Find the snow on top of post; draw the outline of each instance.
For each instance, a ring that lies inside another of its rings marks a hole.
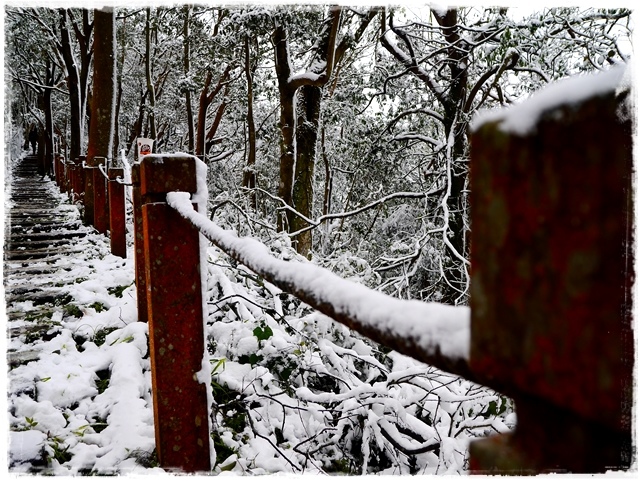
[[[542,89],[535,92],[523,102],[505,108],[485,110],[478,112],[473,119],[470,125],[471,131],[476,131],[483,125],[490,122],[498,122],[501,131],[525,136],[534,130],[542,114],[559,106],[578,104],[590,98],[629,88],[631,83],[630,77],[632,69],[627,65],[617,65],[605,71],[569,77],[550,84]]]
[[[388,337],[406,340],[431,357],[441,355],[449,359],[458,359],[468,361],[470,349],[470,309],[466,307],[402,300],[372,290],[362,285],[343,279],[327,270],[312,264],[280,260],[272,256],[265,245],[253,238],[240,238],[234,234],[219,227],[204,216],[194,211],[187,193],[173,192],[167,195],[167,202],[183,216],[191,221],[209,239],[251,269],[267,278],[271,277],[288,286],[300,297],[312,298],[316,305],[327,306],[338,318],[343,316],[352,320],[366,330],[376,331]]]
[[[436,3],[429,3],[429,8],[436,13],[441,16],[445,16],[449,8],[448,6],[442,4]]]

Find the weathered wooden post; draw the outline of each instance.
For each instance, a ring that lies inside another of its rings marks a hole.
[[[59,153],[55,153],[54,156],[54,175],[55,181],[57,186],[62,189],[63,184],[62,183],[62,167],[61,156]]]
[[[69,195],[70,195],[71,189],[71,173],[70,162],[65,159],[67,158],[63,157],[64,162],[63,167],[63,173],[62,171],[63,179],[64,191]]]
[[[109,219],[107,209],[106,179],[104,175],[100,170],[100,164],[106,169],[106,158],[102,157],[94,157],[94,166],[91,168],[93,177],[92,181],[93,185],[93,224],[98,232],[106,235],[109,225]]]
[[[65,176],[65,160],[62,154],[58,153],[56,156],[56,177],[57,181],[62,193],[62,191],[66,191]]]
[[[84,199],[84,185],[85,187],[84,179],[83,162],[85,159],[84,155],[80,157],[74,161],[72,171],[72,179],[73,201],[76,203],[83,203]]]
[[[76,202],[82,203],[83,205],[85,204],[86,190],[85,175],[83,166],[86,160],[86,156],[80,155],[76,161],[76,182],[75,186],[76,198]]]
[[[137,304],[138,318],[139,322],[148,322],[148,314],[146,290],[145,254],[144,245],[144,238],[142,216],[142,204],[140,188],[140,164],[137,162],[132,165],[131,175],[133,188],[132,188],[134,247],[135,283],[138,294],[137,297]]]
[[[73,180],[73,161],[65,159],[64,166],[64,182],[65,190],[68,195],[70,200],[72,200]]]
[[[70,159],[67,166],[68,170],[68,179],[69,177],[68,186],[68,191],[70,196],[70,200],[75,203],[75,199],[76,193],[75,191],[76,187],[76,165],[77,159],[74,160]]]
[[[173,191],[196,192],[196,166],[194,158],[156,155],[146,155],[139,165],[139,185],[144,241],[146,281],[157,453],[161,466],[191,472],[211,470],[210,453],[209,410],[206,391],[207,385],[197,379],[197,373],[203,369],[204,343],[204,327],[200,264],[199,231],[166,203],[166,193]]]
[[[126,259],[126,249],[125,200],[125,186],[117,181],[118,178],[122,179],[124,174],[124,168],[109,168],[108,175],[109,176],[108,187],[109,219],[110,241],[111,250],[112,254]]]
[[[95,226],[94,209],[94,172],[98,168],[85,162],[81,165],[81,177],[83,178],[84,186],[84,207],[83,220],[86,225]]]
[[[534,95],[528,102],[487,120],[472,135],[471,176],[472,236],[472,273],[471,296],[472,327],[471,368],[493,381],[491,386],[515,399],[518,423],[515,432],[471,443],[471,472],[533,473],[549,471],[602,472],[611,469],[628,469],[632,461],[631,438],[632,375],[634,352],[631,322],[633,267],[632,240],[632,126],[627,99],[629,89],[618,92],[621,74],[614,71],[595,77],[573,79],[542,97]],[[576,92],[595,92],[577,99]]]

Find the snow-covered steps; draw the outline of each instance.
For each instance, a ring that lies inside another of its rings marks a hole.
[[[91,249],[79,242],[89,234],[91,229],[82,225],[77,208],[67,203],[65,197],[58,193],[52,181],[38,173],[37,157],[28,156],[19,160],[12,168],[6,214],[4,256],[4,277],[6,309],[8,324],[8,334],[10,338],[44,338],[52,326],[51,319],[57,314],[60,318],[64,313],[65,306],[72,300],[68,285],[77,282],[78,276],[74,272],[74,262],[81,253],[92,255]],[[29,362],[36,358],[9,348],[10,367],[25,362]]]
[[[38,173],[36,156],[26,156],[12,170],[11,185],[9,199],[9,208],[6,216],[4,253],[5,267],[16,267],[6,265],[7,261],[54,258],[64,251],[65,255],[77,237],[86,236],[86,228],[82,226],[76,208],[63,208],[63,200],[52,188],[52,182]]]

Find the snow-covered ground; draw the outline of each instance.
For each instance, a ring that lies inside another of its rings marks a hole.
[[[516,423],[510,399],[375,345],[315,311],[234,262],[214,247],[206,248],[207,347],[211,364],[214,401],[211,407],[215,464],[214,473],[259,474],[313,474],[324,473],[433,474],[464,473],[466,469],[466,447],[472,438],[510,429]],[[137,321],[132,249],[125,260],[110,255],[107,237],[93,233],[79,241],[77,252],[60,261],[61,270],[46,278],[34,277],[33,282],[53,284],[70,296],[50,318],[38,320],[51,325],[46,335],[24,335],[7,341],[9,350],[36,351],[39,358],[15,367],[8,374],[9,473],[41,473],[60,475],[95,474],[165,474],[156,461],[146,324]],[[268,242],[271,254],[279,258],[296,258],[286,238],[275,236]],[[26,301],[18,307],[29,312],[37,307]]]

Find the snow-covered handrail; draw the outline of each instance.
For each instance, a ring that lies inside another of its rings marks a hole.
[[[195,211],[188,193],[182,192],[167,193],[167,203],[192,224],[210,241],[229,255],[286,292],[290,293],[329,317],[392,349],[439,368],[472,380],[476,378],[469,368],[470,324],[470,312],[468,307],[457,307],[434,303],[400,300],[339,277],[325,269],[308,263],[290,262],[273,257],[266,246],[255,239],[240,237],[219,227],[205,216]]]
[[[104,164],[102,163],[100,163],[96,166],[98,166],[99,170],[107,181],[110,181],[109,177],[106,171],[105,172]]]
[[[114,181],[121,185],[126,186],[133,186],[133,184],[129,182],[125,182],[127,181],[122,177],[119,176],[112,180]]]

